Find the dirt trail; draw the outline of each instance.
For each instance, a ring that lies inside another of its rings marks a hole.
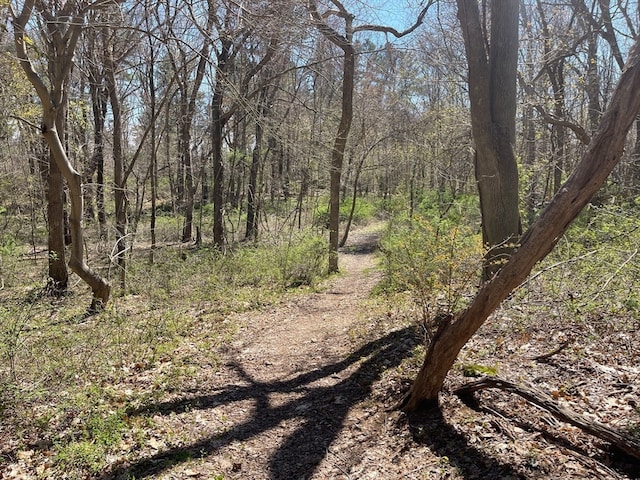
[[[291,374],[298,373],[342,357],[345,352],[345,344],[349,344],[349,330],[363,317],[362,301],[367,298],[381,276],[377,269],[372,247],[377,240],[377,234],[357,234],[340,255],[340,275],[331,278],[315,293],[294,297],[269,311],[253,312],[242,316],[243,329],[234,345],[239,358],[256,366],[260,372],[260,381],[281,380]],[[268,365],[268,369],[261,368]]]
[[[378,403],[369,401],[373,385],[385,369],[398,364],[416,343],[406,331],[395,332],[364,345],[360,333],[376,320],[368,318],[367,297],[382,275],[377,269],[374,252],[380,232],[379,228],[355,234],[340,256],[340,274],[331,278],[315,293],[292,295],[279,304],[269,309],[233,315],[230,321],[242,325],[223,353],[223,364],[218,370],[201,370],[191,396],[180,395],[176,400],[158,403],[140,413],[152,417],[158,436],[154,452],[144,452],[141,459],[111,473],[107,478],[154,478],[173,479],[192,478],[215,479],[311,479],[346,478],[344,474],[360,462],[367,448],[376,442],[380,414],[385,408]],[[183,462],[185,456],[199,460]],[[368,424],[366,434],[362,429],[366,420]]]
[[[149,437],[136,456],[118,464],[100,479],[165,479],[254,480],[479,479],[488,480],[557,478],[590,479],[617,479],[638,478],[636,465],[623,463],[617,471],[608,467],[612,459],[577,431],[556,427],[558,438],[539,434],[551,425],[544,414],[497,392],[484,393],[496,410],[476,412],[445,391],[441,398],[441,408],[419,417],[389,410],[407,389],[418,365],[412,359],[417,345],[424,339],[411,320],[373,307],[367,296],[381,276],[372,251],[377,235],[356,234],[340,257],[341,275],[330,278],[317,293],[293,294],[271,308],[231,315],[230,324],[240,324],[231,341],[212,352],[219,362],[186,361],[191,373],[187,387],[181,386],[157,402],[131,413],[132,418],[143,418],[149,425]],[[482,362],[489,365],[500,363],[502,369],[521,379],[531,375],[531,362],[522,362],[508,350],[499,358],[489,358],[485,352]],[[496,350],[496,337],[512,330],[510,321],[502,326],[492,325],[485,338],[477,337],[468,352]],[[558,368],[550,364],[534,366],[549,385],[558,383]],[[452,372],[448,381],[463,382],[460,372]],[[529,341],[511,337],[513,346]],[[540,335],[548,340],[550,331],[541,331]]]

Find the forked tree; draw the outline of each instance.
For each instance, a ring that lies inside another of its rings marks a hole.
[[[338,256],[340,208],[340,195],[341,179],[344,157],[353,117],[353,97],[355,81],[356,51],[353,36],[359,32],[378,32],[392,35],[397,38],[405,36],[416,30],[422,23],[428,10],[435,0],[429,0],[420,12],[415,23],[403,32],[388,26],[363,24],[354,26],[355,15],[347,10],[343,3],[338,0],[329,0],[329,7],[320,13],[317,0],[308,0],[307,8],[317,29],[332,43],[343,51],[341,98],[341,115],[331,155],[330,172],[329,227],[329,273],[338,272]],[[340,33],[328,23],[331,17],[336,17],[344,22],[344,33]]]
[[[35,89],[42,106],[42,116],[41,132],[50,150],[52,157],[67,183],[71,208],[69,219],[72,242],[72,247],[69,262],[70,269],[89,285],[93,293],[92,310],[98,309],[108,301],[110,293],[110,285],[100,276],[89,268],[84,259],[84,247],[82,221],[83,209],[82,183],[81,176],[73,167],[61,141],[57,122],[60,108],[64,105],[65,86],[73,64],[73,56],[87,13],[106,2],[67,2],[59,11],[44,2],[33,0],[25,0],[19,14],[11,3],[10,10],[13,18],[14,38],[17,57],[29,81]],[[49,62],[55,62],[56,76],[49,79],[50,84],[46,83],[34,67],[29,56],[28,46],[31,42],[26,32],[26,28],[36,8],[48,24],[54,27],[49,39],[53,46],[54,58],[48,58]],[[56,187],[62,189],[63,185],[61,181]]]
[[[475,172],[481,208],[483,243],[487,249],[483,277],[487,279],[494,275],[512,252],[520,231],[518,172],[514,149],[515,140],[516,84],[518,46],[518,26],[519,0],[494,0],[490,2],[491,14],[490,37],[486,39],[485,28],[482,24],[477,0],[458,0],[458,15],[463,34],[468,66],[468,78],[472,133],[475,145]]]

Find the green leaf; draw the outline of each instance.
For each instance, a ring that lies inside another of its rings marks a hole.
[[[463,376],[468,377],[494,376],[497,374],[497,369],[494,367],[490,367],[482,365],[475,364],[462,365]]]

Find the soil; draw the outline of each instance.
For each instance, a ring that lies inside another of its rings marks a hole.
[[[113,459],[111,468],[96,478],[309,480],[336,479],[615,479],[640,478],[639,463],[518,398],[500,390],[476,393],[477,404],[469,406],[450,393],[452,387],[467,382],[458,369],[449,376],[438,410],[409,416],[392,408],[407,390],[423,355],[421,326],[372,300],[369,294],[381,277],[375,254],[376,233],[355,234],[340,255],[340,275],[332,277],[317,291],[289,296],[279,304],[262,310],[233,315],[229,320],[242,326],[216,354],[220,362],[200,363],[189,386],[130,412],[130,421],[149,424],[146,445],[133,454]],[[637,330],[611,334],[609,352],[602,344],[593,346],[593,355],[586,355],[587,343],[577,348],[566,348],[542,362],[531,361],[532,353],[548,352],[560,326],[552,322],[526,330],[509,328],[513,321],[503,310],[461,354],[460,361],[477,360],[478,351],[483,351],[482,364],[500,364],[500,372],[554,392],[552,396],[618,429],[630,428],[638,422],[637,399],[639,372],[636,353],[620,343],[638,344]],[[614,367],[604,366],[612,351],[617,355]]]

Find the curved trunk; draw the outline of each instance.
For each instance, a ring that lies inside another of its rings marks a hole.
[[[72,243],[69,268],[91,287],[93,293],[92,310],[98,309],[108,301],[110,293],[110,285],[88,267],[84,260],[83,253],[84,246],[82,224],[83,204],[81,176],[73,167],[60,140],[56,125],[58,111],[56,106],[62,104],[63,96],[63,86],[70,73],[73,55],[83,24],[83,18],[73,17],[69,24],[69,30],[61,39],[59,35],[52,37],[51,41],[58,41],[53,49],[57,55],[50,63],[56,67],[51,91],[35,71],[27,53],[25,27],[31,16],[35,4],[35,0],[26,0],[20,15],[14,18],[14,37],[17,56],[27,78],[37,92],[43,111],[43,118],[41,132],[49,147],[52,157],[68,185],[71,210],[69,218]]]
[[[60,141],[55,124],[55,109],[51,108],[49,114],[45,113],[42,128],[42,133],[51,151],[52,156],[65,179],[69,189],[69,197],[71,208],[69,218],[72,241],[69,268],[89,285],[93,293],[92,310],[97,310],[107,303],[110,293],[110,285],[97,274],[91,270],[85,262],[83,248],[84,244],[82,224],[83,204],[81,181],[81,176],[72,166]]]
[[[355,173],[353,184],[353,194],[351,206],[349,215],[344,230],[342,238],[339,245],[340,248],[346,244],[350,230],[357,202],[358,184],[360,175],[366,157],[367,156],[363,155],[358,163],[356,168]]]

